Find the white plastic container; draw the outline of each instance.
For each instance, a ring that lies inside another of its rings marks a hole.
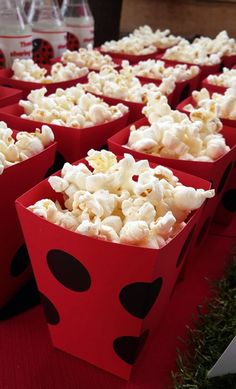
[[[66,26],[67,32],[67,48],[72,51],[81,48],[87,48],[88,46],[93,47],[94,43],[94,19],[92,14],[87,0],[64,0],[62,6],[62,14],[64,18]]]
[[[14,0],[1,0],[0,3],[0,67],[11,67],[12,64],[15,58],[32,58],[32,35],[31,28],[28,24],[23,8]]]
[[[33,39],[33,55],[34,61],[38,63],[45,64],[50,63],[50,60],[55,57],[60,57],[65,50],[67,41],[66,36],[66,31],[65,26],[60,10],[57,0],[33,0],[28,14],[28,20],[32,27]]]

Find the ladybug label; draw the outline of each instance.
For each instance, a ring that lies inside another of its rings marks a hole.
[[[91,44],[93,47],[94,39],[94,26],[92,25],[77,25],[67,24],[67,48],[70,50],[77,50],[81,47],[83,48],[87,48],[88,44]]]
[[[0,68],[3,67],[11,67],[13,61],[17,58],[23,59],[27,59],[32,58],[32,35],[26,35],[24,36],[0,36]]]
[[[50,63],[50,60],[54,57],[60,57],[66,49],[66,32],[62,31],[63,32],[46,32],[33,30],[33,57],[34,61],[38,63],[45,64]]]

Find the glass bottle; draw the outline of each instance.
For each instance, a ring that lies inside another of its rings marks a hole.
[[[62,14],[64,18],[67,30],[67,48],[70,50],[78,50],[80,47],[87,48],[88,46],[93,47],[94,41],[94,19],[92,14],[87,0],[64,0],[62,4]]]
[[[45,64],[50,63],[50,60],[55,57],[60,57],[65,50],[67,41],[65,26],[60,10],[57,0],[33,0],[30,9],[29,8],[28,20],[32,27],[33,41],[33,57],[34,61],[38,63]]]
[[[28,25],[26,17],[22,8],[20,4],[15,0],[1,0],[0,3],[0,67],[11,67],[12,64],[15,58],[32,58],[32,36],[31,27]]]

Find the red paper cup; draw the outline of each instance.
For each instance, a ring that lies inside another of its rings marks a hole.
[[[58,150],[66,161],[73,162],[80,158],[84,157],[91,148],[99,149],[106,144],[108,138],[118,131],[126,126],[129,115],[128,113],[117,119],[100,125],[80,129],[39,122],[26,119],[20,117],[24,112],[23,108],[16,104],[0,109],[0,114],[1,120],[6,120],[12,128],[19,126],[26,131],[33,131],[37,126],[41,128],[42,124],[48,124],[54,133],[56,141],[58,142]]]
[[[45,177],[47,171],[54,161],[56,150],[56,142],[54,142],[37,155],[33,156],[26,160],[5,169],[3,173],[0,177],[1,197],[0,210],[1,215],[0,234],[1,260],[0,273],[0,308],[2,308],[10,299],[28,280],[32,275],[28,254],[16,213],[14,201],[18,197]]]
[[[44,197],[56,200],[61,198],[50,187],[49,183],[45,180],[26,193],[17,200],[16,205],[32,263],[33,269],[39,289],[42,294],[42,300],[52,339],[54,346],[123,378],[128,379],[133,365],[142,346],[155,330],[163,312],[168,304],[173,288],[185,258],[189,243],[200,214],[201,210],[192,213],[185,228],[171,241],[164,247],[160,249],[151,249],[102,241],[75,233],[53,224],[37,216],[26,208]],[[174,171],[181,181],[188,185],[209,189],[209,182],[182,172]]]
[[[17,103],[22,97],[23,95],[22,91],[20,90],[0,86],[0,108],[8,105]]]
[[[186,110],[185,111],[185,106],[189,104],[190,104],[195,108],[197,108],[197,105],[192,96],[189,97],[181,102],[181,103],[177,105],[176,109],[188,115],[190,115],[190,112]],[[220,118],[220,119],[224,126],[232,127],[236,127],[236,120],[227,119],[223,118]]]
[[[168,60],[163,58],[163,55],[161,55],[157,58],[162,60],[167,64],[174,66],[177,64],[185,64],[189,66],[199,66],[199,67],[201,70],[199,77],[199,82],[200,82],[208,76],[208,75],[217,73],[218,72],[219,72],[221,65],[221,63],[212,65],[201,65],[192,63],[188,63],[180,61]]]
[[[236,55],[233,55],[229,56],[223,56],[222,59],[222,65],[225,67],[230,68],[234,67],[235,64],[236,66]]]
[[[210,83],[206,77],[202,82],[202,87],[207,89],[211,94],[216,92],[217,93],[224,94],[227,89],[228,88],[216,85]],[[218,76],[222,73],[217,73],[216,76]]]
[[[155,59],[159,51],[157,50],[156,52],[144,55],[135,55],[110,52],[105,52],[101,50],[100,51],[103,55],[107,55],[106,54],[110,56],[114,59],[124,60],[128,60],[130,64],[135,64],[141,61],[144,61],[150,59]]]
[[[217,223],[227,226],[232,222],[234,215],[235,217],[236,207],[236,161],[232,170],[230,177],[226,186],[220,202],[218,206],[214,220]],[[235,162],[236,160],[236,152],[235,154]]]
[[[181,101],[191,94],[193,90],[194,90],[198,87],[199,83],[199,74],[194,77],[188,80],[187,80],[180,82],[176,82],[176,85],[174,91],[168,96],[168,101],[172,108],[176,108],[176,107],[180,101]],[[148,83],[154,83],[159,86],[161,84],[162,80],[151,78],[139,76],[136,77],[143,83],[141,84]],[[171,65],[167,66],[169,65],[165,66],[168,67]]]
[[[118,58],[113,58],[113,62],[116,64],[115,69],[116,69],[120,68],[122,60]],[[60,63],[62,63],[61,57],[56,57],[58,58],[54,58],[50,60],[50,64],[52,65],[59,62]],[[89,68],[89,71],[92,71],[99,72],[99,70],[94,70],[96,69]]]
[[[129,108],[130,115],[129,113],[128,123],[132,123],[144,117],[143,113],[142,115],[142,110],[145,106],[145,104],[141,103],[124,100],[107,96],[103,95],[99,95],[94,93],[91,93],[97,97],[102,98],[107,104],[112,105],[116,105],[120,103],[121,103],[125,105]],[[172,104],[173,96],[174,96],[174,92],[171,93],[171,94],[167,96],[168,101],[170,105]],[[145,81],[143,82],[141,81],[142,85],[143,84],[147,83]]]
[[[47,94],[50,94],[55,92],[57,88],[60,88],[65,89],[73,86],[77,84],[78,83],[86,83],[87,81],[87,76],[85,76],[71,80],[59,82],[48,84],[33,82],[29,82],[18,80],[12,79],[13,73],[14,72],[10,69],[0,69],[0,85],[1,85],[18,89],[22,91],[23,93],[23,98],[25,99],[32,90],[39,89],[45,87],[47,90]],[[46,64],[44,67],[48,69],[51,67],[46,67]]]
[[[215,197],[207,201],[204,208],[204,211],[195,230],[190,251],[192,257],[194,256],[204,241],[206,237],[215,212],[222,196],[234,164],[236,145],[236,131],[232,128],[228,127],[224,127],[222,131],[227,143],[232,149],[225,155],[214,162],[208,162],[186,161],[164,158],[142,153],[129,149],[124,146],[127,143],[130,131],[130,125],[114,135],[108,141],[109,149],[116,154],[122,155],[126,152],[130,153],[137,159],[147,159],[151,162],[158,164],[161,164],[170,168],[176,168],[185,172],[190,173],[202,178],[210,181],[216,192]],[[136,128],[140,127],[148,124],[148,119],[144,118],[135,123]]]

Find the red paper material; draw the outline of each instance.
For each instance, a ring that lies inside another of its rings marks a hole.
[[[214,220],[218,223],[226,226],[230,225],[235,215],[236,209],[236,163],[235,163],[233,168],[228,182],[225,188],[220,202],[218,206]],[[236,161],[236,152],[234,160]]]
[[[114,59],[127,60],[128,60],[130,64],[135,64],[141,61],[144,61],[150,59],[155,59],[157,55],[158,52],[159,54],[159,50],[156,51],[156,52],[144,55],[135,55],[119,53],[109,52],[105,52],[101,50],[99,51],[104,55],[108,54],[110,56]]]
[[[236,63],[236,55],[233,55],[229,56],[223,56],[222,59],[222,65],[225,67],[230,68],[234,67],[234,66]]]
[[[129,112],[120,118],[107,123],[91,127],[79,129],[75,128],[61,126],[53,124],[48,124],[54,133],[56,141],[58,142],[58,150],[67,162],[73,162],[80,158],[84,157],[89,149],[93,148],[98,149],[106,144],[108,138],[118,131],[126,126],[129,116]],[[0,109],[0,114],[1,120],[7,120],[10,126],[13,128],[17,125],[18,127],[21,126],[21,129],[27,131],[31,131],[37,127],[41,127],[43,123],[26,119],[23,119],[19,116],[24,113],[23,108],[16,104]]]
[[[24,241],[16,213],[14,200],[45,177],[46,172],[53,163],[55,158],[56,148],[56,142],[54,142],[37,155],[33,156],[26,160],[5,169],[2,175],[0,175],[1,198],[0,207],[1,220],[0,227],[0,245],[1,253],[0,276],[0,308],[7,303],[12,296],[26,283],[31,275],[31,269],[27,261],[27,253],[24,246]]]
[[[180,82],[177,82],[174,91],[168,96],[168,101],[172,108],[176,108],[176,107],[180,101],[181,101],[191,94],[193,90],[197,89],[199,82],[200,72],[199,74],[192,78],[188,80]],[[157,79],[145,77],[137,76],[142,83],[154,83],[159,86],[160,85],[162,81]],[[170,65],[165,66],[169,68]]]
[[[50,187],[49,183],[45,180],[26,193],[17,200],[16,205],[26,241],[38,287],[43,296],[43,302],[52,339],[54,346],[106,370],[128,380],[132,366],[143,342],[152,334],[160,320],[161,316],[169,301],[170,296],[187,253],[192,234],[202,210],[200,209],[192,214],[185,228],[171,241],[161,249],[151,249],[113,243],[87,237],[60,227],[49,222],[37,216],[26,208],[44,197],[54,199],[59,198]],[[178,171],[173,171],[184,184],[209,189],[209,182]]]
[[[6,106],[10,104],[14,104],[16,103],[22,98],[23,94],[21,90],[10,88],[0,86],[0,108]]]
[[[194,66],[192,65],[198,66],[201,70],[199,78],[199,82],[200,82],[204,79],[210,74],[214,74],[220,71],[221,63],[212,65],[201,65],[192,63],[188,63],[180,61],[171,60],[165,59],[164,60],[163,55],[159,55],[161,56],[157,56],[157,58],[162,60],[167,64],[174,66],[177,64],[185,64],[189,66]]]
[[[47,88],[47,94],[50,94],[55,92],[57,88],[60,88],[65,89],[75,85],[78,83],[86,83],[87,81],[87,76],[85,76],[71,80],[53,83],[48,84],[33,82],[29,82],[18,80],[16,80],[12,79],[13,73],[14,72],[10,69],[0,69],[0,85],[11,87],[21,90],[22,90],[23,94],[23,98],[27,98],[28,94],[32,91],[31,90],[39,89],[43,87]],[[50,69],[50,67],[43,66],[46,67],[44,68]],[[13,103],[15,102],[10,102]]]
[[[142,103],[129,101],[111,97],[103,95],[99,95],[94,93],[91,93],[97,97],[102,98],[107,104],[112,105],[116,105],[120,103],[121,103],[125,105],[129,108],[130,115],[129,113],[128,123],[132,123],[144,117],[143,113],[142,115],[142,110],[145,106],[146,105]],[[167,96],[168,102],[171,106],[174,95],[174,90],[172,93]],[[147,82],[141,80],[141,83],[144,84]],[[155,83],[158,84],[158,82]]]
[[[50,64],[52,65],[59,62],[60,63],[62,63],[61,57],[56,57],[58,58],[53,58],[50,60]],[[118,66],[115,66],[116,69],[120,67],[122,60],[123,59],[116,58],[111,59],[113,60],[113,62]],[[91,69],[88,70],[91,71],[96,71],[97,73],[97,70]]]
[[[191,113],[188,111],[186,111],[184,107],[189,104],[191,104],[195,109],[197,106],[197,105],[192,96],[190,96],[181,102],[181,103],[175,108],[181,112],[185,113],[189,115]],[[224,126],[232,127],[236,127],[236,120],[232,120],[223,118],[220,118],[220,119]]]
[[[202,82],[202,87],[207,89],[211,94],[215,92],[217,93],[224,94],[227,89],[228,88],[212,84],[209,82],[208,81],[206,77]],[[217,73],[216,76],[218,76],[222,73]]]
[[[224,127],[222,131],[227,143],[232,149],[225,155],[214,162],[208,162],[186,161],[164,158],[147,154],[134,151],[125,147],[127,143],[130,131],[130,125],[114,135],[108,141],[109,149],[116,154],[122,155],[126,152],[130,153],[137,159],[147,159],[151,162],[158,164],[162,164],[171,168],[176,168],[182,171],[193,174],[199,177],[203,178],[212,182],[212,188],[216,189],[216,194],[214,198],[208,200],[204,208],[204,211],[195,230],[190,251],[192,257],[203,243],[205,239],[217,207],[223,194],[233,166],[235,158],[236,142],[236,131],[232,128]],[[136,128],[140,127],[148,124],[148,120],[144,118],[135,123]]]

